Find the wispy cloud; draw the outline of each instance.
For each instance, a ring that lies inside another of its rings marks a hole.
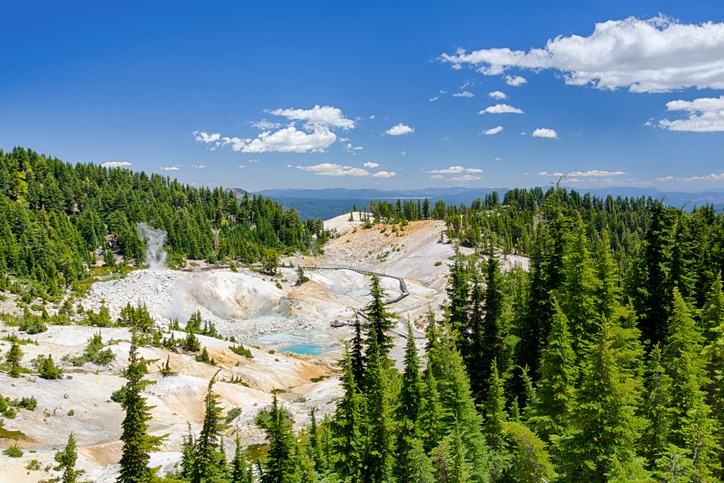
[[[450,166],[449,168],[433,170],[426,171],[427,173],[436,174],[450,174],[473,173],[481,173],[483,169],[475,168],[466,168],[462,166],[454,165],[456,166]]]
[[[656,181],[663,182],[679,181],[688,182],[697,182],[720,181],[724,181],[724,172],[718,174],[716,173],[711,173],[707,175],[700,176],[684,177],[677,177],[669,176],[658,178],[656,178]]]
[[[455,93],[454,92],[453,97],[464,98],[472,98],[476,96],[472,93],[468,91],[463,91],[461,92]]]
[[[524,111],[522,109],[505,104],[498,104],[496,105],[490,106],[480,111],[479,114],[504,114],[508,113],[519,114],[524,114]]]
[[[267,130],[276,129],[282,127],[282,123],[268,121],[265,119],[258,121],[250,122],[249,125],[255,128],[266,131]]]
[[[347,176],[362,177],[370,175],[369,171],[360,168],[332,163],[320,163],[320,164],[308,166],[297,166],[297,168],[306,171],[315,173],[316,175],[325,176],[333,176],[337,177],[342,176]]]
[[[165,171],[179,171],[180,169],[180,165],[175,165],[171,166],[166,166],[159,168],[160,170]]]
[[[415,129],[403,123],[399,123],[386,131],[384,134],[392,136],[400,136],[409,134],[414,133]]]
[[[112,161],[108,162],[104,162],[99,165],[106,168],[112,168],[127,167],[132,165],[132,163],[125,161]]]
[[[465,183],[474,181],[479,180],[482,178],[480,176],[468,175],[462,175],[464,176],[450,178],[452,181]]]
[[[504,127],[499,125],[499,126],[494,127],[487,130],[483,131],[483,134],[488,136],[497,134],[503,131]]]
[[[207,166],[203,164],[193,164],[189,167],[196,169],[205,169]]]
[[[376,168],[380,166],[380,164],[375,162],[365,162],[363,165],[365,168],[372,169]]]
[[[595,170],[589,170],[587,171],[573,171],[568,173],[567,176],[574,177],[598,177],[617,176],[624,175],[627,173],[623,171]]]

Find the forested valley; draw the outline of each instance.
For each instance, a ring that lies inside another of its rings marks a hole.
[[[360,211],[368,230],[380,223],[403,225],[432,218],[445,220],[447,231],[440,241],[461,247],[450,264],[447,304],[423,320],[410,321],[404,361],[391,360],[393,314],[384,305],[379,280],[372,278],[366,325],[359,320],[338,367],[343,390],[334,415],[318,421],[313,411],[309,428],[295,435],[290,416],[278,400],[258,414],[257,424],[268,435],[265,447],[247,448],[238,438],[232,446],[212,378],[205,401],[203,428],[199,434],[188,433],[178,472],[161,477],[149,465],[149,456],[161,442],[146,433],[150,409],[145,399],[147,364],[136,356],[136,347],[153,343],[147,318],[131,311],[125,323],[133,329],[133,343],[124,377],[128,381],[118,399],[125,412],[120,481],[265,482],[542,482],[616,481],[707,482],[724,481],[724,215],[706,206],[681,211],[654,199],[598,198],[556,186],[547,189],[515,189],[462,207],[421,201],[373,202]],[[328,235],[320,221],[300,222],[295,213],[257,195],[238,198],[224,190],[186,187],[165,177],[85,164],[71,165],[18,147],[10,153],[0,152],[0,290],[58,301],[90,279],[98,258],[106,266],[142,264],[144,249],[134,226],[141,221],[166,231],[171,263],[181,264],[184,258],[253,263],[284,253],[321,251]],[[74,471],[75,443],[72,436],[57,458],[65,481],[82,481]],[[530,270],[501,271],[500,258],[512,252],[530,257]],[[426,332],[425,340],[416,342],[413,327]],[[225,448],[236,447],[230,459]]]

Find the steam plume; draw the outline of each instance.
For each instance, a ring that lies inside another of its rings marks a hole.
[[[164,268],[167,256],[167,252],[163,249],[166,239],[166,232],[162,230],[153,228],[144,223],[137,223],[136,228],[138,236],[146,243],[146,260],[152,270],[159,270]]]

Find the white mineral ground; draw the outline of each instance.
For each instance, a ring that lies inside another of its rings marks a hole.
[[[225,412],[233,408],[242,409],[226,434],[229,439],[228,452],[234,451],[231,442],[238,431],[244,445],[264,442],[264,434],[253,424],[258,411],[271,403],[271,391],[277,388],[282,405],[292,414],[297,432],[309,423],[309,412],[316,407],[320,418],[332,414],[341,392],[335,361],[341,356],[343,341],[351,337],[350,327],[333,328],[332,321],[351,320],[355,310],[369,303],[369,277],[351,270],[305,271],[310,280],[297,288],[295,268],[282,268],[276,279],[250,270],[209,269],[202,264],[189,271],[138,270],[119,280],[95,283],[89,295],[80,302],[87,309],[98,310],[104,303],[115,320],[124,305],[144,303],[155,320],[163,326],[176,317],[183,326],[190,314],[200,310],[203,319],[212,321],[222,336],[233,336],[252,350],[253,360],[231,353],[229,342],[200,336],[199,340],[217,362],[217,367],[195,361],[191,355],[144,347],[139,352],[145,359],[158,361],[151,364],[149,379],[156,382],[145,392],[152,407],[151,434],[167,435],[160,452],[153,454],[151,464],[170,470],[179,460],[182,439],[190,427],[197,435],[203,419],[203,401],[210,377],[221,368],[214,390],[219,395]],[[53,476],[53,472],[25,469],[30,460],[38,460],[42,468],[53,465],[53,453],[64,446],[72,430],[79,444],[79,467],[86,471],[85,478],[95,482],[115,481],[120,455],[120,427],[123,415],[120,405],[110,400],[111,393],[125,383],[120,374],[127,360],[129,333],[125,328],[100,329],[104,340],[120,341],[109,346],[116,357],[111,365],[102,367],[89,363],[79,369],[63,363],[67,378],[50,382],[31,375],[16,380],[0,373],[0,393],[7,398],[35,397],[39,403],[35,411],[19,410],[16,419],[4,419],[5,429],[22,431],[28,438],[17,442],[25,454],[20,459],[0,455],[0,480],[18,482],[33,482]],[[293,265],[351,267],[405,278],[410,295],[387,309],[397,315],[397,332],[404,333],[407,321],[421,324],[429,309],[437,313],[445,300],[445,289],[453,245],[439,242],[445,227],[442,221],[415,222],[393,233],[391,226],[364,229],[344,215],[324,223],[340,235],[325,246],[323,255],[315,257],[288,257],[281,262]],[[79,355],[97,328],[78,326],[50,326],[47,332],[31,336],[38,343],[23,345],[23,365],[29,367],[36,356],[50,353],[58,364],[64,355]],[[278,351],[289,345],[311,344],[325,351],[319,356],[307,356]],[[393,278],[381,278],[387,301],[400,295],[399,282]],[[527,266],[527,259],[509,255],[503,259],[504,266]],[[157,369],[168,358],[176,375],[162,378]],[[397,337],[393,356],[400,360],[405,339]],[[222,382],[238,376],[246,385]],[[0,340],[0,351],[6,352],[10,343]],[[2,327],[3,336],[15,332],[14,328]],[[5,448],[12,442],[0,439],[0,447]]]

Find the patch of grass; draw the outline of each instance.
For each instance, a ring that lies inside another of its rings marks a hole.
[[[25,434],[20,431],[13,431],[6,429],[0,421],[0,439],[10,439],[14,440],[25,439]]]
[[[22,457],[24,453],[23,452],[17,445],[12,445],[3,451],[3,454],[10,457],[17,458]]]
[[[310,379],[310,382],[317,383],[329,378],[329,376],[327,375],[321,375],[323,376],[314,377]]]

